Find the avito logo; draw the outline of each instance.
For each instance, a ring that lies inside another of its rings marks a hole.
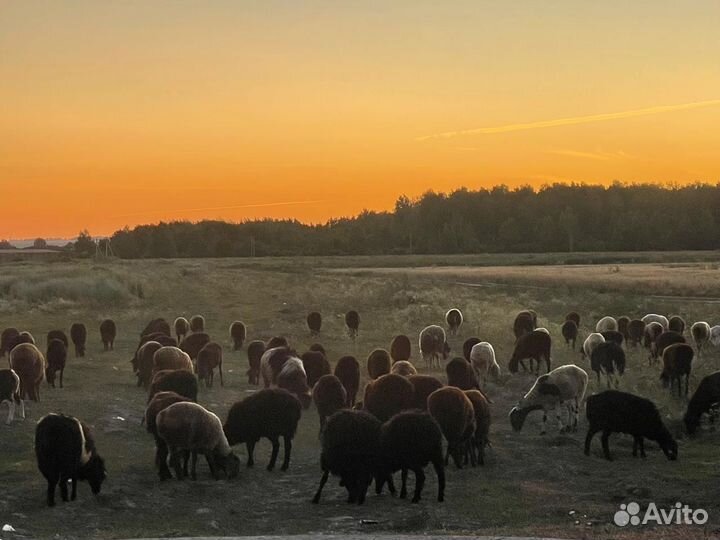
[[[703,509],[691,509],[688,505],[677,502],[674,506],[669,509],[658,508],[656,504],[651,502],[642,515],[639,503],[633,502],[629,503],[620,505],[620,510],[615,513],[614,518],[614,522],[617,526],[622,527],[629,525],[635,526],[653,523],[659,525],[702,525],[708,522],[709,516],[707,511]]]

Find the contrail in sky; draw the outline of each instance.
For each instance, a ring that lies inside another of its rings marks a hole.
[[[434,139],[443,139],[466,135],[502,133],[560,126],[573,125],[644,116],[720,105],[720,99],[672,105],[658,106],[632,110],[617,112],[557,119],[525,123],[520,123],[447,132],[418,137],[416,141],[424,141]]]
[[[322,203],[326,201],[322,200],[308,200],[306,201],[293,201],[250,204],[195,208],[169,209],[169,214],[182,213],[187,213],[203,211],[228,210],[233,209],[259,208],[268,207],[299,205]],[[165,214],[165,210],[149,210],[138,212],[113,216],[115,218],[120,218],[159,213]]]

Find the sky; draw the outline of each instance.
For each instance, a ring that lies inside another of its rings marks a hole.
[[[0,238],[74,237],[82,228],[103,236],[125,226],[171,220],[289,218],[315,223],[364,210],[390,210],[399,195],[418,196],[426,191],[576,181],[608,184],[612,181],[678,183],[720,181],[720,3],[715,0],[692,1],[468,0],[319,1],[233,0],[0,0]]]

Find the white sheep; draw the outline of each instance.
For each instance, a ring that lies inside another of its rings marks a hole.
[[[592,352],[600,343],[605,343],[605,338],[598,332],[589,334],[583,343],[581,352],[583,357],[587,358],[591,358]]]
[[[440,367],[440,358],[447,359],[450,348],[447,342],[445,332],[442,327],[435,325],[430,325],[422,330],[419,337],[419,348],[422,356],[426,363],[426,367],[430,368],[435,367]]]
[[[710,340],[711,336],[711,327],[707,322],[701,321],[699,322],[695,322],[691,327],[691,334],[696,345],[698,352],[698,359],[701,355],[703,346]]]
[[[618,331],[618,325],[617,320],[613,317],[609,316],[605,316],[598,321],[596,325],[596,332],[598,333],[610,331]]]
[[[484,385],[488,377],[496,379],[500,376],[500,368],[496,360],[496,356],[493,346],[487,342],[480,342],[473,346],[469,356],[471,364],[475,372],[478,383],[482,381]]]
[[[662,315],[656,314],[646,314],[641,320],[647,325],[652,322],[656,322],[662,325],[665,332],[669,329],[669,322],[668,318]]]

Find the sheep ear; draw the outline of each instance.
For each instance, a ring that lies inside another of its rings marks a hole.
[[[539,393],[542,395],[551,395],[560,396],[560,390],[557,385],[549,383],[541,383],[538,388]]]

